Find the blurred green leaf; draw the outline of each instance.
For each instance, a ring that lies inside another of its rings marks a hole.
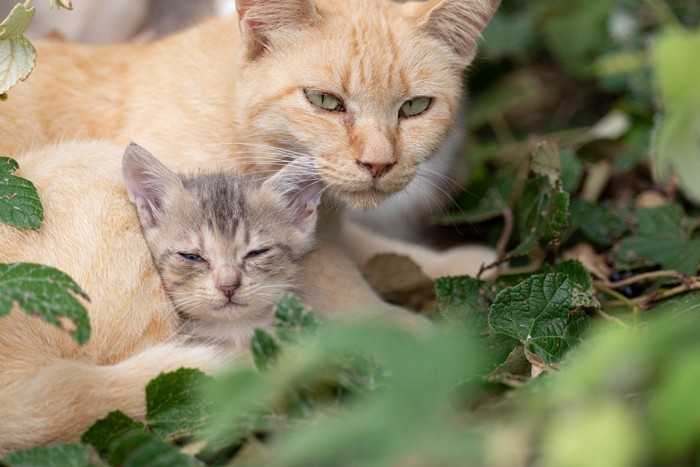
[[[318,326],[318,321],[315,316],[305,309],[298,297],[291,295],[286,295],[280,299],[276,305],[276,311],[277,325],[276,334],[280,339],[289,341],[294,339],[304,332],[316,329]]]
[[[77,444],[57,444],[55,445],[38,447],[34,448],[10,453],[0,458],[0,462],[11,467],[87,467],[98,465],[96,457],[91,451],[88,446]]]
[[[684,194],[696,204],[700,204],[700,182],[695,174],[700,173],[700,119],[700,97],[694,100],[690,96],[686,102],[676,104],[656,125],[652,156],[652,168],[655,180],[660,183],[672,186],[677,183]]]
[[[700,239],[687,239],[682,227],[683,210],[678,204],[663,207],[642,209],[637,211],[638,227],[635,233],[623,239],[618,250],[618,260],[625,264],[634,264],[640,261],[653,264],[659,264],[665,269],[675,270],[687,275],[694,275],[700,262]]]
[[[279,346],[273,337],[262,329],[256,329],[252,341],[252,345],[253,355],[256,366],[259,370],[266,370],[271,368],[276,361],[280,350]]]
[[[43,220],[43,209],[35,186],[28,180],[12,175],[20,166],[12,159],[0,157],[0,220],[10,225],[21,228],[38,230]]]
[[[91,330],[87,312],[76,296],[82,297],[87,300],[87,295],[69,276],[51,267],[28,263],[18,263],[14,264],[0,264],[0,316],[10,312],[14,301],[29,315],[34,315],[58,327],[64,327],[59,318],[65,317],[71,320],[76,327],[71,333],[79,344],[84,344],[89,339]]]
[[[152,380],[146,387],[147,419],[149,426],[155,434],[162,438],[170,440],[176,440],[186,436],[190,436],[200,431],[207,421],[208,408],[201,397],[202,386],[212,378],[198,370],[182,368],[173,372],[165,373]]]
[[[596,203],[581,199],[575,199],[571,201],[570,212],[570,218],[575,228],[580,228],[583,234],[591,241],[600,246],[609,247],[624,234],[630,230],[634,222],[634,218],[631,210],[609,202]]]
[[[517,339],[494,333],[490,327],[488,319],[490,307],[490,302],[494,299],[486,300],[491,294],[488,284],[468,276],[439,278],[435,283],[435,289],[441,312],[447,319],[454,323],[462,323],[470,329],[474,338],[478,339],[488,358],[489,369],[504,362],[511,351],[521,342]]]
[[[697,85],[697,81],[700,77],[700,63],[697,59],[700,54],[700,31],[692,31],[676,28],[668,28],[661,31],[657,38],[652,57],[654,67],[661,96],[665,103],[672,108],[677,105],[700,100],[700,89]]]
[[[141,423],[135,421],[119,411],[113,411],[103,418],[94,423],[81,437],[81,443],[90,444],[103,458],[108,454],[111,443],[128,432],[133,431],[145,431],[146,427]]]
[[[144,466],[155,467],[190,467],[203,466],[204,464],[192,457],[182,453],[174,446],[158,438],[152,434],[138,431],[128,433],[119,439],[118,442],[112,443],[109,456],[110,465],[118,465],[124,467],[140,467]]]

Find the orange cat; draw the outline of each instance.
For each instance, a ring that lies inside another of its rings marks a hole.
[[[50,42],[38,44],[38,66],[29,79],[11,90],[8,102],[0,104],[0,154],[19,158],[23,176],[36,181],[47,209],[46,223],[38,233],[24,233],[2,225],[0,240],[0,262],[33,261],[54,265],[74,277],[92,298],[89,308],[95,333],[86,348],[79,348],[59,331],[16,312],[0,326],[1,380],[0,451],[50,441],[73,440],[96,418],[117,407],[138,418],[144,415],[143,385],[155,372],[148,362],[160,362],[159,369],[185,364],[211,370],[221,359],[206,348],[176,349],[167,342],[176,326],[168,315],[172,312],[137,226],[118,178],[121,150],[131,139],[148,148],[172,169],[231,168],[268,174],[290,159],[302,157],[312,162],[330,194],[319,217],[319,248],[302,266],[308,301],[321,314],[339,316],[363,309],[402,316],[406,313],[379,300],[339,245],[342,239],[355,258],[387,245],[361,232],[363,244],[342,233],[336,202],[365,210],[405,188],[413,179],[420,164],[437,152],[453,128],[460,104],[462,71],[474,57],[478,37],[500,0],[436,0],[401,3],[384,0],[238,0],[239,21],[214,20],[154,44],[96,47]],[[396,248],[416,253],[430,263],[429,252],[404,244]],[[68,143],[36,149],[70,140],[100,140],[118,144]],[[474,250],[472,268],[476,271],[485,252]]]

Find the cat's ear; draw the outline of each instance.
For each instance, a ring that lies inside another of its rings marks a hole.
[[[429,0],[418,7],[418,13],[421,23],[421,28],[428,34],[440,40],[451,48],[463,62],[465,66],[470,63],[476,53],[478,39],[499,6],[501,0]]]
[[[263,188],[281,194],[287,205],[287,209],[291,211],[294,225],[304,232],[313,233],[315,229],[323,186],[313,169],[309,170],[304,164],[294,160],[263,183]]]
[[[248,59],[253,60],[262,54],[269,46],[272,39],[275,35],[281,35],[292,30],[304,29],[311,26],[318,21],[320,17],[315,7],[313,0],[237,0],[236,4],[241,32],[246,50]]]
[[[135,205],[142,225],[145,228],[157,226],[163,215],[163,209],[166,199],[171,196],[183,186],[180,178],[169,170],[145,149],[134,143],[130,143],[125,152],[122,163],[123,174],[129,198]]]

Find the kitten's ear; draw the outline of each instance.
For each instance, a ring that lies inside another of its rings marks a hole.
[[[451,48],[467,66],[476,55],[477,42],[482,32],[494,14],[500,3],[500,0],[429,0],[418,7],[418,13],[421,20],[421,28],[427,33],[440,40]]]
[[[314,233],[318,214],[318,208],[323,190],[323,186],[316,175],[313,169],[309,170],[304,164],[293,161],[263,183],[263,188],[282,195],[293,215],[294,223],[301,230],[308,233]],[[300,169],[306,170],[305,175],[300,175]]]
[[[145,149],[134,143],[130,143],[125,152],[122,163],[123,174],[129,198],[136,206],[141,223],[144,228],[157,226],[163,215],[163,209],[166,198],[182,187],[181,179],[169,170]]]
[[[239,24],[249,60],[254,60],[268,48],[272,37],[277,34],[283,34],[291,30],[308,28],[318,21],[320,17],[315,7],[313,0],[237,0],[236,4],[239,20]]]

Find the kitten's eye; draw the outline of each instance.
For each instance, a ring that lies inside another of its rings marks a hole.
[[[269,248],[262,248],[260,249],[253,250],[249,252],[248,252],[244,258],[245,259],[250,259],[258,257],[266,253],[271,249]]]
[[[190,261],[201,262],[205,261],[202,257],[196,254],[190,253],[186,253],[180,252],[179,255],[184,258]]]
[[[399,112],[399,117],[403,118],[415,116],[420,114],[427,110],[431,103],[432,99],[428,97],[417,97],[404,102],[402,105]]]
[[[311,103],[320,108],[326,110],[331,111],[346,112],[340,99],[334,95],[326,93],[304,90],[304,92],[307,98]]]

